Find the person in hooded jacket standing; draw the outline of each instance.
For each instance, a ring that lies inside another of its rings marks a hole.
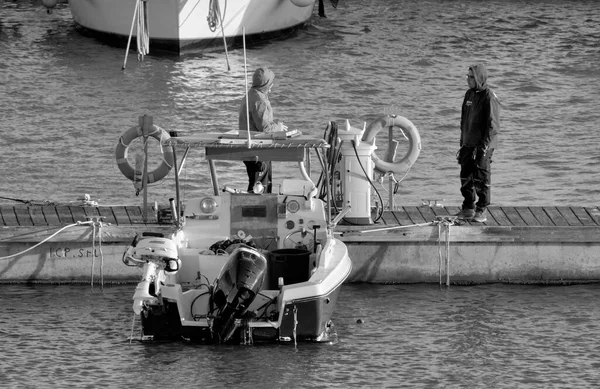
[[[477,64],[469,67],[467,77],[468,89],[465,95],[462,106],[461,123],[460,149],[457,155],[457,159],[460,166],[461,193],[463,197],[462,210],[456,215],[459,219],[484,223],[487,219],[485,213],[491,201],[491,169],[492,157],[494,150],[497,146],[497,137],[500,127],[499,121],[500,105],[496,95],[487,85],[487,70],[483,64]]]
[[[270,133],[268,132],[286,131],[287,127],[281,121],[273,119],[273,112],[268,96],[273,84],[275,76],[271,70],[262,67],[255,70],[252,80],[252,86],[247,93],[248,109],[246,106],[246,96],[243,100],[239,112],[239,132],[247,132],[249,127],[250,131]],[[251,193],[258,192],[262,191],[255,187],[259,182],[266,193],[271,193],[272,187],[272,170],[270,161],[263,161],[254,160],[250,161],[244,161],[248,176],[249,183],[247,191]]]

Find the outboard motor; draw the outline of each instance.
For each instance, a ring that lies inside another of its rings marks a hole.
[[[140,314],[144,305],[150,303],[155,304],[159,303],[157,297],[159,290],[160,282],[164,280],[165,275],[173,275],[181,268],[181,261],[178,257],[176,243],[170,239],[167,239],[157,234],[145,233],[142,239],[136,238],[123,256],[123,262],[130,266],[138,266],[143,268],[143,274],[141,282],[137,286],[133,298],[133,309],[136,314]]]
[[[248,246],[242,245],[232,252],[228,261],[224,266],[216,282],[213,294],[213,301],[217,310],[213,324],[213,332],[219,335],[221,343],[229,340],[240,325],[242,319],[246,315],[248,308],[260,290],[266,274],[267,264],[267,259],[257,250]]]

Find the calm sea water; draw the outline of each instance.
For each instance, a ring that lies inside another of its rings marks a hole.
[[[359,126],[389,111],[409,118],[420,130],[424,150],[402,184],[396,202],[418,206],[423,198],[445,199],[447,205],[459,204],[458,171],[454,156],[458,146],[460,109],[468,64],[481,60],[489,67],[491,84],[503,104],[500,146],[495,154],[492,202],[497,205],[597,205],[600,188],[598,137],[600,84],[600,6],[595,0],[567,1],[345,0],[336,11],[327,6],[327,19],[316,18],[293,38],[248,49],[248,67],[268,66],[278,75],[272,97],[276,115],[291,127],[320,136],[329,120]],[[428,285],[347,285],[343,288],[334,318],[339,337],[337,344],[320,345],[231,347],[200,347],[183,343],[149,344],[130,342],[132,285],[105,287],[104,292],[84,286],[34,286],[0,285],[0,385],[10,387],[255,387],[564,388],[597,386],[600,355],[598,341],[600,285],[544,287],[497,285],[443,289]],[[242,49],[229,51],[230,72],[224,54],[190,55],[181,58],[150,56],[138,63],[133,52],[123,72],[124,49],[110,47],[79,34],[64,3],[49,16],[37,1],[4,1],[0,9],[0,134],[0,197],[28,200],[74,201],[86,192],[102,204],[141,204],[130,182],[119,173],[113,156],[119,136],[145,114],[152,115],[159,126],[189,134],[236,129],[238,107],[245,88]],[[201,155],[194,156],[184,171],[185,192],[209,188]],[[244,188],[245,174],[240,164],[222,165],[229,168],[221,183]],[[153,186],[149,197],[162,203],[172,196],[167,182]],[[277,165],[275,176],[291,175],[292,166]]]
[[[458,169],[455,159],[459,136],[460,105],[467,87],[465,77],[467,66],[479,60],[489,67],[489,81],[502,102],[500,145],[494,157],[492,202],[497,205],[597,205],[600,186],[598,138],[600,87],[600,5],[594,0],[482,1],[406,0],[345,0],[336,11],[328,5],[326,19],[315,17],[311,26],[291,38],[247,50],[248,71],[262,65],[273,69],[277,76],[271,99],[276,113],[289,127],[320,136],[329,120],[342,124],[347,119],[357,128],[390,111],[409,118],[421,132],[423,148],[419,158],[401,185],[396,200],[401,205],[420,205],[423,198],[444,199],[447,205],[460,204]],[[132,51],[125,71],[121,70],[126,52],[80,35],[73,24],[67,4],[62,4],[49,16],[37,1],[5,1],[1,9],[0,29],[0,124],[2,131],[0,174],[3,178],[0,196],[30,200],[74,201],[86,193],[102,204],[141,204],[129,180],[122,176],[115,163],[114,149],[121,134],[145,114],[152,115],[159,126],[189,134],[236,129],[238,107],[245,90],[243,49],[229,51],[230,72],[223,52],[179,58],[149,56],[139,63]],[[197,153],[186,166],[184,184],[189,191],[210,188],[203,157]],[[229,169],[220,183],[245,188],[245,172],[240,163],[220,164]],[[172,176],[151,188],[150,199],[164,204],[171,196]],[[276,165],[275,176],[289,176],[294,165]]]
[[[131,299],[133,286],[127,285],[91,289],[87,286],[48,286],[0,285],[3,304],[0,310],[0,386],[35,388],[100,387],[141,388],[173,387],[192,388],[463,388],[596,388],[600,374],[600,347],[597,340],[600,329],[600,285],[549,287],[504,285],[440,288],[433,285],[384,285],[350,284],[344,286],[333,318],[338,336],[337,343],[325,344],[231,346],[201,346],[182,342],[154,343],[130,342],[132,322]],[[139,322],[135,322],[134,337],[139,334]]]

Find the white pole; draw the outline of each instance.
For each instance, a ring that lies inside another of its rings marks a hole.
[[[230,71],[231,70],[229,62],[228,52],[226,39],[224,30],[223,21],[223,17],[221,13],[219,4],[217,0],[218,16],[220,20],[221,29],[222,33],[223,40],[225,52],[227,65],[228,71]]]
[[[246,105],[247,129],[248,147],[250,150],[251,146],[251,139],[250,128],[249,113],[248,90],[248,80],[247,69],[246,52],[245,31],[245,27],[246,26],[242,27],[243,41],[244,63],[244,69],[246,93],[245,92]]]

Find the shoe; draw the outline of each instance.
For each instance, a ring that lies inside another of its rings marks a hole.
[[[460,212],[455,215],[459,220],[463,220],[467,221],[472,220],[475,215],[475,210],[473,209],[462,209]]]
[[[473,218],[472,219],[473,222],[483,223],[484,222],[488,220],[484,214],[485,210],[482,211],[478,210],[475,213]]]

